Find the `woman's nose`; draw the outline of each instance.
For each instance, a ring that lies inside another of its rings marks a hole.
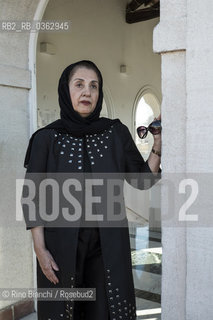
[[[84,89],[84,90],[83,94],[89,96],[91,95],[90,87],[89,86],[85,86]]]

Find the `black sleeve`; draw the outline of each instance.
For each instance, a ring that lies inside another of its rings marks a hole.
[[[38,193],[40,183],[46,176],[47,164],[50,142],[50,130],[44,129],[35,134],[32,144],[30,154],[29,160],[25,176],[24,186],[23,186],[21,202],[24,218],[26,225],[27,230],[37,226],[43,226],[46,224],[42,220],[39,214],[39,191]],[[31,206],[25,203],[26,198],[32,199]],[[28,183],[32,184],[36,187],[34,190],[28,187]]]
[[[154,174],[151,170],[149,166],[148,161],[149,160],[145,161],[139,151],[131,135],[127,126],[123,125],[122,132],[124,146],[125,158],[125,177],[126,181],[134,187],[143,190],[148,189],[154,185],[161,177],[161,171],[160,167],[157,174]]]

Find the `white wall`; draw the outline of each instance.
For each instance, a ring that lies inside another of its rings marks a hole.
[[[0,134],[0,161],[1,165],[0,172],[0,193],[1,197],[0,208],[0,287],[3,288],[33,287],[33,281],[32,247],[30,233],[26,232],[24,222],[17,224],[15,220],[16,208],[16,195],[15,190],[16,178],[22,178],[25,171],[23,167],[24,156],[29,137],[29,119],[28,102],[29,92],[31,88],[31,74],[28,67],[28,55],[29,33],[5,32],[0,32],[0,108],[1,117]],[[1,9],[0,14],[0,20],[20,20],[33,19],[34,13],[39,1],[5,1],[1,0],[0,5]],[[10,301],[0,301],[0,308],[4,307],[20,299]]]
[[[161,21],[154,31],[154,47],[156,52],[162,52],[162,90],[163,94],[162,117],[164,127],[163,134],[162,159],[163,177],[172,179],[177,190],[174,198],[173,209],[170,213],[170,221],[165,215],[168,208],[168,202],[166,198],[166,190],[162,187],[162,222],[163,240],[162,309],[162,320],[198,320],[202,319],[209,320],[213,319],[212,299],[213,295],[213,257],[211,253],[213,244],[212,237],[213,228],[212,219],[212,188],[211,184],[213,168],[212,162],[213,142],[211,131],[213,124],[213,77],[212,32],[213,26],[212,15],[213,5],[212,1],[183,1],[161,0]],[[198,214],[198,221],[191,223],[180,223],[178,212],[183,203],[179,202],[178,185],[174,178],[174,173],[182,174],[183,179],[187,178],[187,174],[198,183],[199,194],[186,214]]]

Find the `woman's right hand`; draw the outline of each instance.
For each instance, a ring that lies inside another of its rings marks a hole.
[[[55,284],[59,283],[59,281],[56,275],[55,274],[54,270],[57,271],[59,271],[59,269],[50,252],[46,249],[41,249],[43,250],[39,250],[39,252],[36,252],[36,255],[38,259],[40,267],[41,267],[42,271],[47,278],[49,280]]]
[[[54,270],[59,272],[59,269],[50,252],[46,249],[44,237],[44,227],[42,226],[38,226],[31,229],[34,245],[34,249],[42,271],[47,278],[49,280],[55,284],[57,284],[59,281],[55,274]]]

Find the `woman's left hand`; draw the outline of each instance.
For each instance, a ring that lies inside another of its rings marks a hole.
[[[161,159],[159,155],[161,155],[161,133],[155,135],[153,135],[154,141],[153,147],[152,148],[156,151],[154,152],[151,151],[148,159],[148,163],[150,168],[153,173],[157,173],[159,172],[160,160]],[[161,113],[157,118],[153,119],[156,120],[161,120]]]
[[[161,148],[161,133],[158,134],[154,135],[153,134],[154,142],[154,146],[157,147]],[[156,118],[153,119],[155,120],[160,120],[161,122],[161,114],[158,114],[160,115]]]

